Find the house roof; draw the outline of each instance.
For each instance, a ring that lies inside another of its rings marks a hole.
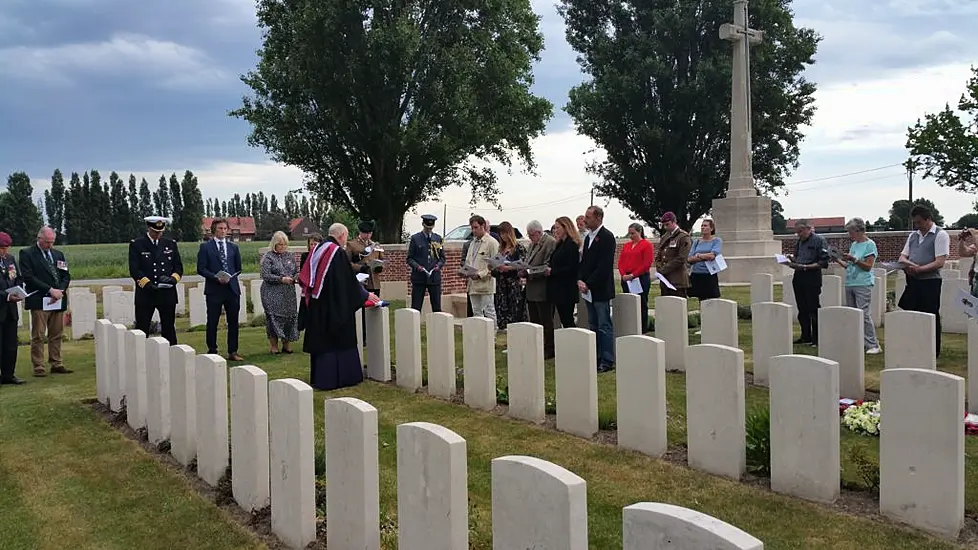
[[[256,234],[256,225],[253,217],[230,217],[225,219],[227,219],[230,231],[236,231],[241,234],[250,235]],[[211,224],[214,219],[213,217],[205,217],[202,221],[202,225],[205,233],[209,233],[210,231]]]
[[[289,226],[289,228],[290,232],[294,230],[299,224],[303,222],[306,218],[302,217],[298,218],[296,218],[291,220]]]
[[[844,226],[846,222],[845,217],[818,217],[816,218],[799,218],[802,219],[806,219],[813,228],[839,227]],[[786,221],[786,227],[790,229],[794,228],[795,224],[798,220],[794,219],[790,219]]]

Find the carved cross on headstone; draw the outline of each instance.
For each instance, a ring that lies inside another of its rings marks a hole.
[[[732,69],[731,138],[730,176],[727,197],[737,197],[756,196],[751,163],[751,153],[752,145],[750,121],[751,117],[749,85],[749,44],[763,42],[763,32],[748,27],[748,0],[734,0],[733,24],[723,24],[719,30],[720,38],[733,42]]]

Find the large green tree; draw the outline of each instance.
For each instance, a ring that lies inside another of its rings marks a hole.
[[[8,176],[6,191],[0,193],[0,231],[6,231],[10,236],[14,245],[28,245],[35,241],[37,232],[43,224],[42,214],[33,200],[33,189],[29,176],[23,172],[17,172]]]
[[[264,36],[256,69],[241,78],[255,94],[244,98],[242,107],[230,113],[251,123],[250,145],[263,147],[275,160],[298,167],[307,174],[306,187],[320,199],[353,212],[358,217],[376,220],[380,240],[396,239],[400,235],[404,214],[413,206],[454,185],[470,185],[474,195],[493,200],[497,192],[497,175],[481,161],[493,160],[510,166],[515,155],[532,171],[534,164],[530,141],[541,134],[552,112],[551,103],[530,93],[532,65],[544,47],[538,16],[533,13],[530,0],[343,0],[258,0],[257,17]]]
[[[957,113],[948,103],[943,110],[935,114],[926,114],[923,121],[918,120],[914,126],[909,128],[906,146],[913,162],[923,170],[923,176],[933,178],[939,185],[970,193],[978,192],[978,67],[972,67],[973,74],[967,84],[966,91],[959,100]]]
[[[63,233],[64,225],[64,214],[66,197],[66,193],[63,175],[60,169],[55,169],[51,181],[51,189],[44,192],[44,202],[48,220],[48,224],[55,232],[56,237],[60,238]]]
[[[711,208],[713,199],[724,197],[728,186],[732,57],[732,44],[719,38],[720,25],[732,22],[731,0],[562,0],[558,7],[567,24],[566,36],[589,80],[571,90],[566,108],[581,133],[591,138],[608,154],[605,160],[590,164],[589,170],[600,178],[597,188],[602,195],[616,199],[648,223],[669,209],[677,214],[680,224],[687,229]],[[750,47],[754,175],[761,191],[777,189],[798,163],[801,128],[812,120],[815,85],[801,76],[806,66],[811,65],[820,39],[812,29],[794,27],[789,0],[752,0],[749,25],[765,32],[764,42]]]
[[[920,197],[914,200],[912,204],[906,199],[897,200],[893,202],[889,214],[889,218],[887,222],[887,229],[892,231],[905,230],[910,230],[910,212],[914,206],[922,206],[927,208],[931,212],[932,218],[938,226],[944,226],[945,220],[933,202],[928,199]]]

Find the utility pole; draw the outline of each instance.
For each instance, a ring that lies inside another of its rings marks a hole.
[[[913,177],[918,166],[918,162],[915,159],[911,158],[903,163],[907,170],[908,182],[908,201],[909,205],[908,214],[908,228],[913,231],[913,223],[912,218],[909,214],[909,212],[913,207]]]
[[[589,206],[594,205],[594,191],[595,187],[593,183],[592,185],[590,195],[590,201]]]
[[[447,229],[447,203],[443,203],[443,227],[442,236],[446,235]]]

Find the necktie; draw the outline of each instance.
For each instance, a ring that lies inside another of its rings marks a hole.
[[[54,263],[53,257],[50,251],[48,250],[49,251],[45,251],[46,259],[53,267]]]
[[[227,258],[225,248],[224,241],[219,241],[219,245],[220,257],[222,266],[226,271],[227,267]]]

